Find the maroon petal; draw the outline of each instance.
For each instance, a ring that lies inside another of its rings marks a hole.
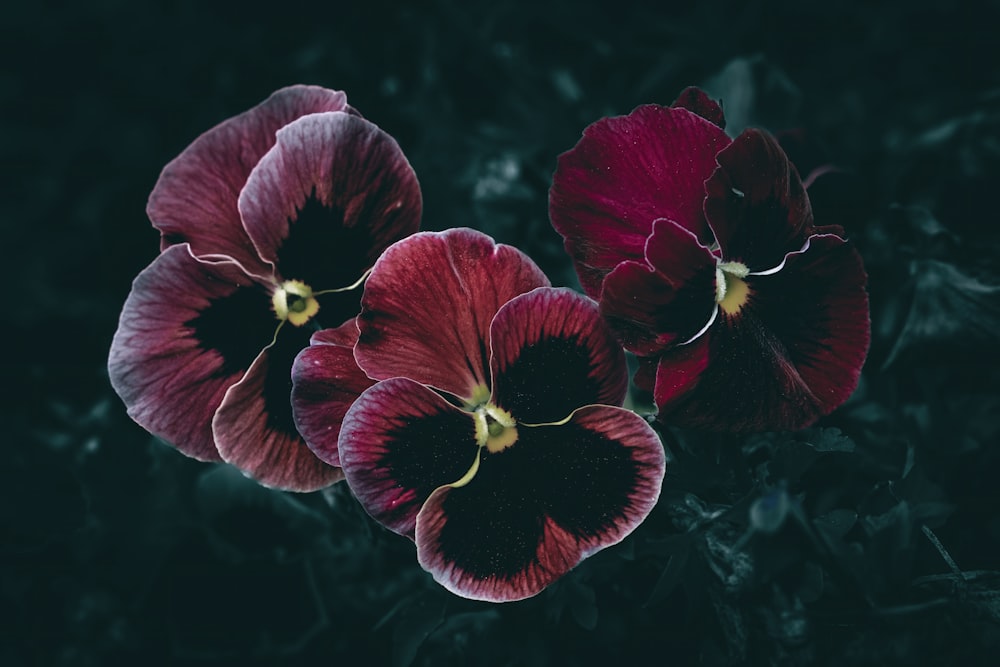
[[[636,360],[636,369],[633,378],[633,382],[639,390],[652,393],[654,391],[657,369],[659,362],[658,358],[654,357],[638,357]]]
[[[417,516],[416,537],[419,562],[445,587],[463,597],[501,602],[532,597],[588,556],[623,539],[640,524],[654,506],[659,495],[665,467],[664,451],[655,433],[642,418],[629,411],[607,406],[590,406],[577,411],[569,422],[557,426],[519,427],[519,442],[497,454],[484,453],[478,472],[466,485],[438,488]]]
[[[365,285],[361,314],[358,319],[361,334],[354,353],[359,364],[372,378],[406,377],[466,399],[473,397],[477,387],[488,386],[488,357],[490,324],[500,307],[515,296],[549,284],[548,279],[528,257],[513,247],[495,243],[490,237],[469,229],[453,229],[445,232],[419,233],[390,247],[377,262]]]
[[[644,246],[655,219],[669,218],[695,234],[706,246],[713,239],[703,214],[704,182],[716,168],[715,155],[731,141],[720,128],[688,110],[647,105],[638,107],[628,116],[605,118],[589,126],[575,147],[560,156],[550,192],[549,209],[553,227],[564,237],[566,249],[573,259],[584,290],[593,298],[599,296],[603,277],[622,261],[643,259]]]
[[[493,395],[495,403],[506,410],[519,422],[536,424],[564,420],[576,408],[593,403],[621,405],[627,390],[628,378],[624,352],[600,316],[597,303],[566,288],[540,288],[513,299],[498,311],[491,328]]]
[[[456,408],[426,387],[405,378],[395,378],[377,383],[361,395],[348,412],[341,428],[339,443],[340,459],[352,491],[369,514],[389,529],[412,538],[417,515],[422,505],[436,488],[463,479],[479,456],[473,416]]]
[[[752,272],[768,271],[777,266],[787,253],[799,250],[814,229],[810,202],[797,172],[775,139],[764,131],[751,129],[745,131],[717,156],[719,167],[706,182],[705,213],[720,245],[722,257],[727,261],[744,263]]]
[[[306,492],[323,488],[343,478],[341,470],[317,458],[296,429],[290,401],[292,364],[295,356],[308,342],[307,331],[285,326],[278,334],[276,342],[261,353],[243,379],[229,389],[213,420],[213,431],[221,457],[265,486],[293,491]]]
[[[751,297],[736,315],[723,315],[709,330],[693,358],[685,359],[664,355],[657,370],[656,397],[662,420],[676,425],[728,431],[792,430],[806,427],[844,402],[856,387],[869,344],[870,328],[864,271],[859,254],[850,244],[833,235],[811,237],[805,250],[788,255],[780,272],[769,275],[747,277]],[[689,382],[675,391],[666,390],[671,378],[684,377],[692,366],[705,366],[692,389]]]
[[[268,289],[252,280],[235,262],[208,262],[195,259],[187,245],[169,247],[137,276],[122,311],[109,355],[109,372],[111,383],[128,408],[128,413],[143,427],[174,445],[185,454],[203,460],[219,460],[211,429],[212,418],[228,388],[241,379],[261,349],[269,342],[278,323],[271,312]]]
[[[710,98],[704,91],[697,87],[691,86],[684,89],[671,106],[675,108],[684,108],[716,125],[721,129],[725,129],[726,123],[721,104]]]
[[[239,209],[248,233],[263,259],[273,263],[283,278],[305,281],[314,290],[330,290],[355,284],[390,244],[418,230],[421,216],[421,195],[415,174],[395,140],[372,123],[353,115],[336,112],[306,115],[278,130],[276,145],[258,162],[239,197]],[[330,325],[338,325],[358,312],[354,307],[333,318],[326,312],[320,317]]]
[[[237,207],[237,199],[253,168],[274,144],[276,131],[301,116],[312,113],[344,110],[347,106],[344,93],[313,86],[298,86],[281,89],[257,106],[216,126],[203,134],[165,167],[149,198],[147,212],[154,226],[162,232],[161,249],[187,241],[197,256],[221,254],[234,258],[256,275],[266,275],[270,271],[261,261],[242,224]]]
[[[341,327],[322,329],[313,333],[310,339],[310,345],[338,345],[353,348],[357,342],[359,335],[356,318],[344,323]]]
[[[298,354],[292,367],[292,388],[291,398],[294,421],[297,429],[315,455],[330,465],[340,466],[338,439],[342,422],[347,411],[360,394],[375,383],[356,365],[352,347],[332,344],[318,344],[303,350]]]
[[[647,241],[645,262],[623,262],[606,276],[601,297],[601,311],[627,350],[640,355],[658,354],[669,346],[686,342],[703,330],[710,321],[715,310],[716,257],[690,232],[668,220],[656,220],[652,236]]]
[[[664,408],[695,387],[709,363],[711,335],[704,335],[687,344],[678,346],[665,351],[653,365],[641,364],[634,379],[638,387],[653,391],[655,404],[661,409],[661,418]],[[650,371],[654,376],[653,387],[649,386]],[[710,334],[715,329],[709,328]]]

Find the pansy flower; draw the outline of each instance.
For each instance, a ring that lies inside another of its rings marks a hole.
[[[110,380],[136,422],[189,456],[206,461],[225,460],[267,486],[304,491],[323,487],[342,478],[341,471],[314,457],[295,428],[290,405],[292,360],[321,326],[344,328],[344,332],[323,335],[319,342],[352,346],[363,279],[384,248],[419,229],[421,197],[415,174],[394,140],[347,105],[344,93],[305,85],[279,90],[260,105],[207,131],[165,167],[149,199],[148,216],[162,235],[161,253],[135,280],[120,317],[109,358]]]
[[[584,291],[600,300],[601,311],[626,348],[641,357],[636,385],[652,391],[662,419],[670,424],[736,432],[802,428],[843,403],[856,387],[871,335],[862,259],[837,226],[816,227],[807,193],[794,166],[771,134],[750,128],[731,140],[725,133],[721,107],[696,88],[686,90],[673,107],[642,105],[626,116],[602,119],[587,128],[577,146],[560,156],[550,192],[550,217],[572,257]]]
[[[665,465],[664,451],[655,433],[641,417],[619,406],[628,387],[624,353],[602,320],[595,302],[570,290],[552,288],[537,266],[519,251],[472,230],[458,229],[440,233],[419,233],[395,244],[377,262],[365,286],[355,356],[360,368],[379,382],[365,391],[349,409],[336,443],[322,432],[322,386],[329,374],[320,370],[325,352],[320,345],[301,352],[294,377],[293,404],[304,434],[321,458],[342,466],[352,490],[369,514],[389,529],[415,540],[419,563],[449,590],[465,597],[500,602],[533,596],[589,555],[621,540],[643,520],[658,498]]]

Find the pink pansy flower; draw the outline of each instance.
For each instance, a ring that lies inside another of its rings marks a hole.
[[[419,563],[450,591],[466,597],[501,602],[533,596],[589,555],[623,539],[646,517],[658,498],[665,466],[664,451],[655,433],[641,417],[620,407],[628,384],[624,353],[602,321],[596,303],[567,289],[553,289],[536,265],[519,251],[472,230],[458,229],[440,233],[421,232],[390,247],[376,264],[365,286],[355,359],[368,376],[379,381],[361,395],[346,414],[336,442],[324,429],[324,383],[336,370],[322,344],[302,351],[296,364],[293,403],[300,427],[320,458],[343,467],[348,483],[367,512],[386,527],[415,541]],[[336,412],[339,399],[331,394],[330,412]]]
[[[347,105],[344,93],[311,86],[294,86],[277,91],[263,103],[207,131],[165,167],[150,197],[147,214],[162,234],[161,254],[137,277],[124,306],[110,352],[109,370],[111,382],[137,423],[191,457],[207,461],[227,461],[267,486],[303,491],[324,487],[342,478],[342,471],[314,457],[295,428],[290,406],[292,360],[321,326],[346,328],[320,337],[317,342],[352,347],[363,279],[385,247],[419,229],[421,195],[414,172],[394,140]],[[365,376],[357,369],[342,389],[360,393],[368,384],[351,384]]]
[[[749,128],[732,140],[725,134],[722,108],[696,88],[686,90],[672,107],[642,105],[626,116],[602,119],[587,128],[577,146],[560,156],[550,193],[550,216],[574,262],[584,291],[601,302],[601,311],[625,347],[641,358],[636,384],[652,392],[662,420],[670,424],[736,432],[803,428],[842,404],[856,387],[871,337],[865,274],[860,257],[838,226],[815,226],[809,199],[796,170],[771,134]]]

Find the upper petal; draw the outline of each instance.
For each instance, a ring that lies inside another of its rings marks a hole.
[[[703,340],[695,341],[690,349],[678,348],[662,356],[657,375],[655,397],[663,420],[676,425],[730,431],[792,430],[806,427],[844,402],[856,387],[869,344],[870,332],[865,272],[857,251],[847,242],[833,235],[813,236],[804,250],[787,255],[782,269],[774,274],[747,277],[751,295],[745,306],[734,316],[721,315]],[[695,383],[685,380],[692,372],[699,372]]]
[[[374,383],[356,364],[352,347],[327,343],[317,344],[300,351],[292,367],[292,383],[291,404],[296,427],[314,454],[331,465],[340,466],[338,440],[342,422],[347,411],[360,394]]]
[[[187,244],[168,248],[137,276],[124,306],[110,350],[109,371],[111,383],[128,408],[129,415],[150,432],[166,440],[188,455],[203,460],[219,460],[210,423],[228,388],[241,379],[261,349],[268,343],[277,325],[266,288],[253,280],[234,262],[205,262],[193,257]]]
[[[371,378],[407,377],[464,398],[471,398],[476,387],[487,385],[489,376],[488,356],[490,323],[501,306],[518,295],[549,284],[548,279],[528,257],[513,247],[495,243],[490,237],[469,229],[453,229],[445,232],[421,232],[390,247],[377,262],[365,285],[359,324],[360,337],[354,353],[359,364]]]
[[[353,285],[389,245],[419,229],[422,201],[415,173],[394,139],[371,122],[341,111],[306,115],[278,130],[275,145],[262,157],[249,176],[239,198],[239,210],[248,233],[263,260],[273,263],[281,277],[304,281],[315,290],[330,290]],[[357,311],[326,319],[329,325],[338,325]]]
[[[313,113],[348,109],[345,93],[314,86],[297,85],[278,90],[258,106],[225,121],[204,133],[164,168],[149,198],[147,212],[152,223],[162,233],[161,248],[185,242],[190,243],[195,255],[227,255],[242,263],[248,270],[258,275],[267,275],[268,269],[261,261],[242,224],[237,207],[237,201],[251,171],[274,143],[276,131],[302,115]]]
[[[321,460],[310,450],[296,428],[290,402],[291,386],[291,369],[294,357],[308,342],[308,331],[286,326],[278,334],[276,342],[261,353],[244,377],[229,389],[213,420],[213,431],[221,458],[265,486],[291,491],[308,492],[323,488],[344,478],[340,469]]]
[[[416,538],[419,562],[445,587],[463,597],[500,602],[521,599],[535,595],[592,553],[623,540],[649,514],[659,495],[665,467],[664,452],[656,434],[642,418],[627,410],[605,406],[588,406],[576,412],[567,424],[519,428],[520,441],[498,454],[484,454],[477,474],[464,486],[445,486],[432,494],[417,517]]]
[[[593,403],[621,405],[627,390],[628,379],[624,352],[601,317],[596,302],[565,288],[540,288],[513,299],[500,309],[491,325],[493,395],[495,403],[509,412],[519,422],[535,424],[560,421],[581,406]]]
[[[428,388],[405,378],[394,378],[377,383],[363,393],[349,410],[343,422],[338,443],[340,460],[352,491],[367,512],[386,527],[400,534],[413,537],[417,513],[434,489],[458,481],[469,471],[479,454],[473,417],[452,405]]]
[[[595,299],[599,294],[603,277],[623,260],[642,260],[646,237],[651,233],[654,219],[669,218],[692,232],[707,245],[712,237],[703,213],[704,183],[716,167],[715,157],[730,141],[721,128],[686,109],[647,105],[636,108],[630,115],[602,119],[589,126],[576,146],[559,157],[549,197],[549,209],[553,227],[564,237],[567,250],[573,259],[584,290]]]
[[[657,220],[646,245],[646,262],[623,262],[605,278],[601,299],[601,311],[627,350],[640,355],[653,355],[661,352],[671,345],[684,343],[699,333],[710,321],[715,309],[716,257],[688,231],[668,220]]]
[[[753,272],[768,271],[779,265],[786,254],[800,249],[814,228],[810,202],[797,172],[776,140],[763,130],[750,129],[745,131],[717,156],[719,166],[705,184],[705,213],[720,246],[722,257],[728,261],[741,262]]]

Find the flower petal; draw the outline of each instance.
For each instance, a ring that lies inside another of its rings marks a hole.
[[[256,275],[267,275],[270,271],[261,261],[242,224],[237,207],[238,197],[255,165],[273,145],[278,130],[302,115],[319,112],[344,110],[347,106],[345,93],[312,86],[297,85],[278,90],[258,106],[221,123],[203,134],[165,167],[149,198],[147,213],[153,224],[162,234],[161,249],[185,242],[190,243],[195,256],[224,254],[235,259]]]
[[[641,388],[652,389],[655,403],[661,410],[660,416],[664,417],[663,408],[693,388],[709,364],[711,334],[715,328],[709,328],[709,335],[704,335],[687,344],[674,347],[663,353],[651,368],[646,364],[641,364],[635,376],[636,385]],[[652,387],[648,386],[651,370],[655,381]]]
[[[268,290],[250,278],[235,262],[207,262],[196,259],[186,244],[168,248],[137,276],[124,306],[109,354],[109,375],[113,387],[125,403],[132,418],[149,431],[171,443],[184,453],[200,460],[219,460],[211,429],[212,418],[228,388],[241,379],[261,349],[268,343],[278,323],[271,312]]]
[[[361,395],[347,413],[341,428],[339,443],[340,460],[352,491],[369,514],[389,529],[412,538],[417,514],[425,501],[437,487],[460,480],[470,469],[478,454],[473,417],[450,404],[425,386],[404,378],[393,378],[376,384]]]
[[[715,155],[731,141],[718,126],[685,109],[646,105],[637,108],[630,115],[602,119],[589,126],[575,147],[560,156],[549,195],[549,210],[553,226],[564,238],[585,292],[595,298],[599,295],[604,276],[622,261],[643,259],[645,241],[656,218],[670,218],[693,233],[707,245],[713,239],[703,214],[704,182],[716,168]]]
[[[624,353],[601,318],[597,304],[590,299],[565,288],[540,288],[513,299],[500,309],[491,325],[493,395],[495,403],[509,412],[518,422],[536,424],[564,420],[578,407],[594,403],[621,405],[627,390],[628,376]]]
[[[347,113],[335,112],[306,115],[278,130],[276,142],[250,174],[239,198],[239,210],[249,235],[263,259],[274,264],[282,278],[302,280],[317,291],[343,288],[356,283],[390,244],[418,230],[421,213],[421,195],[416,176],[395,140],[369,121]],[[338,325],[356,313],[356,309],[335,317],[323,316],[328,325]]]
[[[648,515],[659,495],[665,467],[664,451],[655,433],[642,418],[627,410],[606,406],[588,406],[577,411],[566,425],[519,428],[520,441],[498,454],[484,454],[478,472],[465,486],[438,488],[417,516],[416,539],[419,561],[439,583],[460,596],[499,602],[532,597],[591,554],[621,541]]]
[[[720,317],[694,355],[687,359],[680,358],[683,348],[662,357],[657,375],[656,398],[662,420],[676,425],[737,432],[804,428],[835,409],[850,396],[857,384],[871,336],[864,271],[858,251],[838,236],[812,236],[805,250],[787,255],[782,270],[771,275],[747,277],[751,298],[737,315]],[[704,367],[692,389],[689,382],[674,391],[666,391],[668,377],[688,375],[690,367]]]
[[[709,249],[699,243],[692,233],[667,219],[654,222],[653,233],[647,241],[645,262],[623,262],[605,278],[601,299],[601,312],[626,349],[640,355],[658,354],[671,345],[686,342],[699,333],[711,320],[715,307],[716,259]]]
[[[363,310],[358,319],[360,337],[354,353],[359,364],[371,378],[407,377],[463,398],[471,398],[477,386],[487,386],[489,367],[488,351],[490,323],[500,307],[515,296],[549,284],[548,279],[528,257],[513,247],[495,243],[490,237],[470,229],[453,229],[443,232],[421,232],[390,247],[378,261],[366,282],[362,302]]]
[[[348,347],[352,349],[357,342],[359,335],[356,318],[355,318],[338,327],[324,329],[314,332],[310,338],[310,345],[338,345]]]
[[[725,129],[726,123],[721,104],[710,98],[704,91],[697,87],[691,86],[683,90],[671,106],[675,108],[684,108],[716,125],[721,129]]]
[[[374,383],[356,364],[352,347],[325,343],[317,344],[300,351],[292,367],[292,383],[291,404],[296,427],[314,454],[330,465],[340,466],[338,439],[342,422],[347,411],[360,394]]]
[[[243,379],[229,389],[213,420],[213,430],[220,455],[225,460],[265,486],[292,491],[307,492],[326,487],[343,478],[341,470],[321,460],[312,452],[296,429],[289,397],[291,393],[291,370],[294,357],[308,343],[308,331],[286,326],[279,333],[275,342],[260,354]]]
[[[775,139],[764,131],[751,129],[745,131],[717,156],[719,167],[706,182],[705,213],[721,248],[722,257],[727,261],[741,262],[753,272],[762,272],[775,268],[787,253],[800,249],[809,235],[814,232],[813,219],[810,203],[797,172]]]

